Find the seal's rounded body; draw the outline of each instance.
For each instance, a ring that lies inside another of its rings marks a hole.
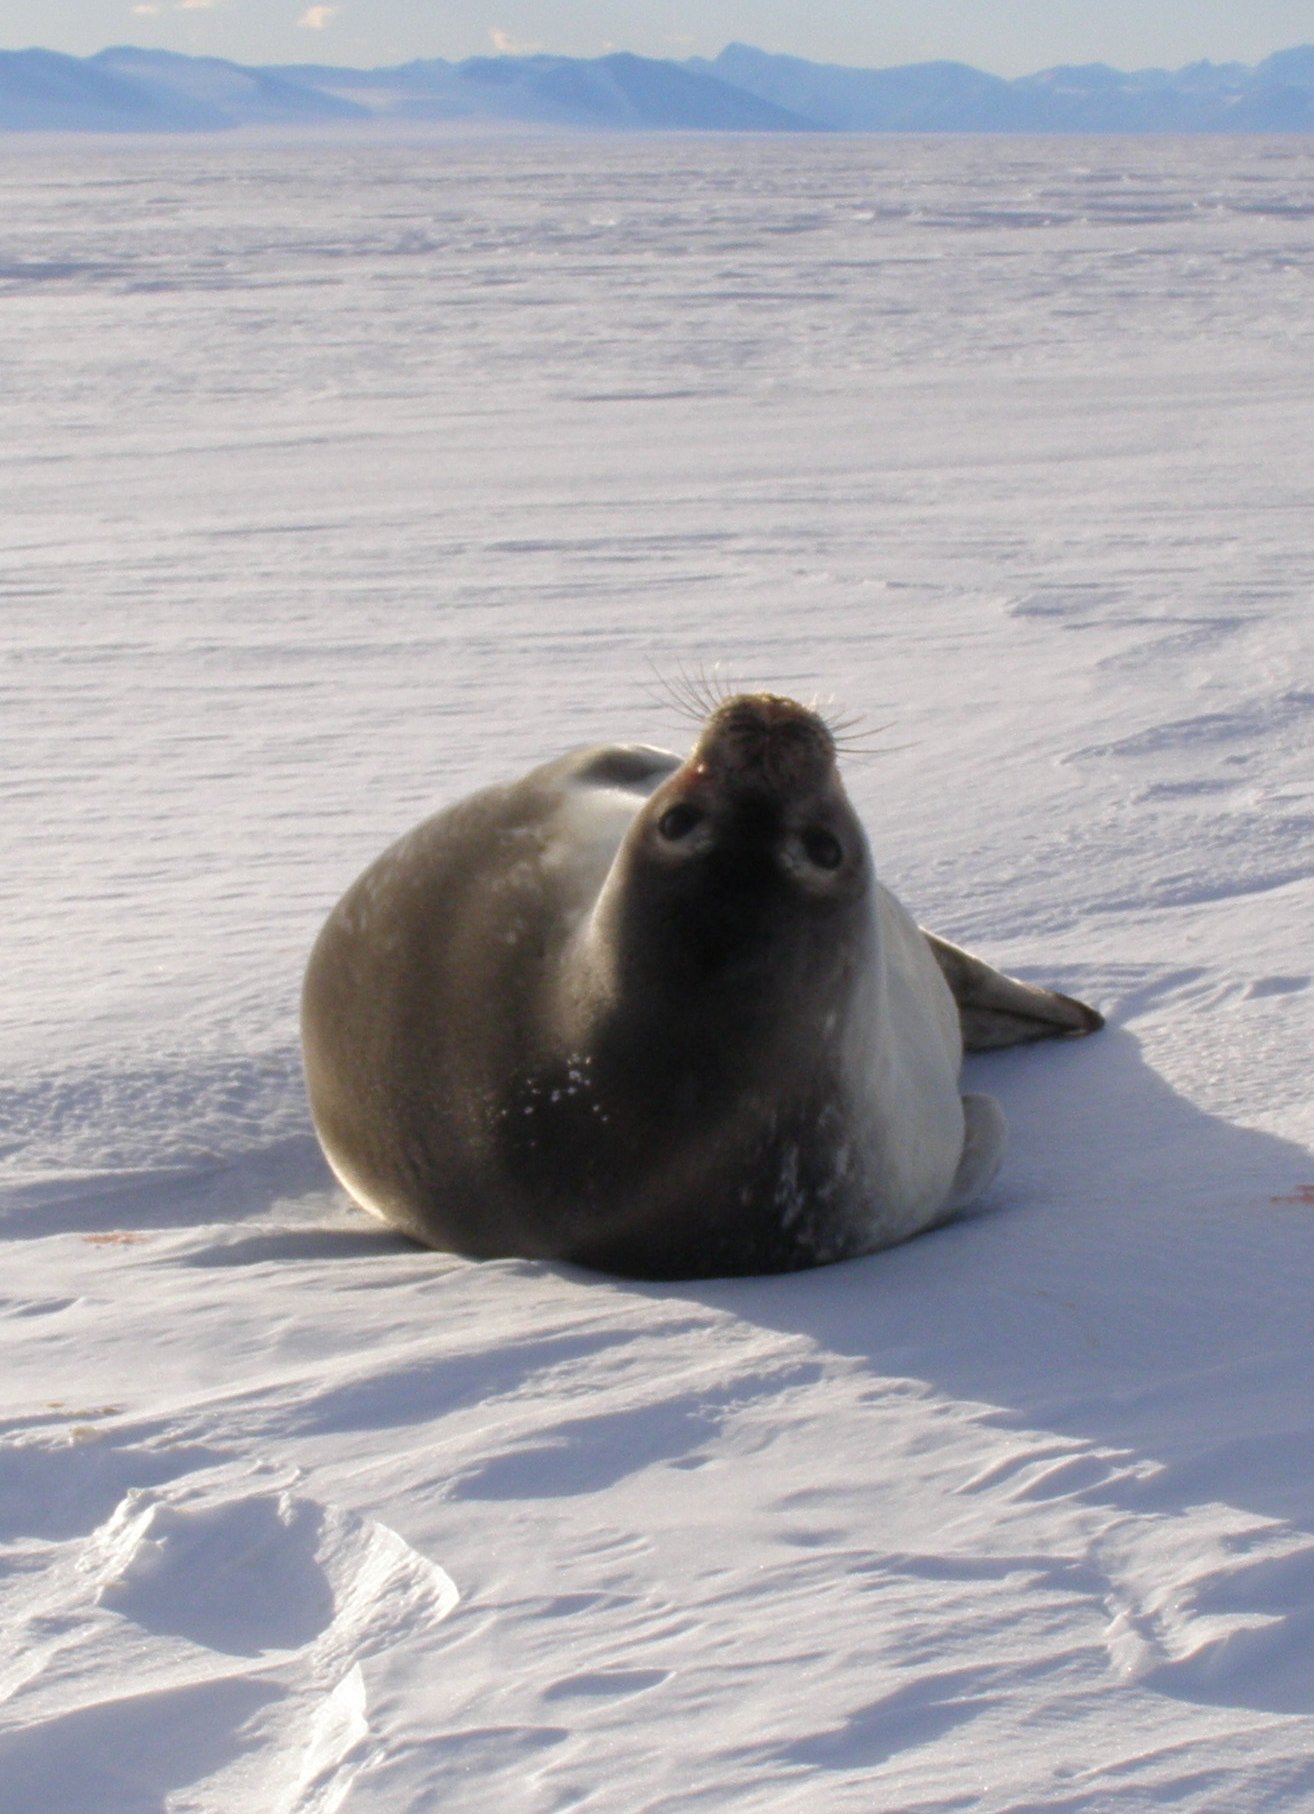
[[[1014,982],[923,933],[874,874],[866,837],[844,794],[825,724],[794,702],[758,694],[727,701],[713,713],[688,761],[645,746],[582,750],[438,813],[392,847],[356,882],[329,918],[311,956],[302,1003],[305,1067],[315,1125],[332,1167],[356,1201],[423,1243],[471,1255],[552,1257],[637,1276],[676,1277],[787,1270],[872,1251],[936,1224],[985,1186],[998,1163],[1003,1121],[990,1099],[958,1094],[967,995],[988,996],[995,1043],[1098,1025],[1090,1011]]]

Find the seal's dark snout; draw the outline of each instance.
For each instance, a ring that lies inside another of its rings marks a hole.
[[[764,693],[741,695],[725,702],[710,719],[695,755],[730,785],[776,793],[790,792],[822,783],[834,764],[834,745],[828,729],[817,715],[789,698]]]

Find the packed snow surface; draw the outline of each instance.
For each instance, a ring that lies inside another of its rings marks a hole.
[[[409,143],[24,143],[0,172],[3,526],[3,1059],[0,1805],[6,1813],[790,1810],[1314,1809],[1314,1104],[1314,773],[1314,148],[1299,141],[597,140]],[[295,1007],[305,951],[337,894],[389,840],[431,809],[581,741],[692,738],[650,687],[650,665],[834,697],[866,717],[877,752],[845,767],[885,876],[926,925],[1107,1010],[1104,1035],[972,1061],[967,1082],[1002,1099],[1013,1135],[1005,1170],[976,1215],[873,1259],[788,1278],[649,1286],[533,1263],[474,1264],[414,1249],[352,1210],[317,1155],[299,1078]]]

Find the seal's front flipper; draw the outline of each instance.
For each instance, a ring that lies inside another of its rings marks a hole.
[[[923,929],[924,935],[958,1004],[965,1048],[972,1052],[1055,1037],[1075,1037],[1094,1032],[1105,1024],[1101,1014],[1075,999],[1013,979],[971,954]]]

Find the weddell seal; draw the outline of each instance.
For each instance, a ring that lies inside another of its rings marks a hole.
[[[1102,1019],[1083,1004],[1009,978],[919,927],[874,873],[868,842],[841,785],[833,736],[819,715],[788,699],[763,692],[728,698],[712,710],[688,759],[640,745],[581,749],[442,810],[383,853],[334,908],[313,949],[303,990],[303,1052],[314,1123],[332,1169],[358,1203],[422,1243],[476,1257],[521,1256],[566,1260],[626,1275],[669,1278],[786,1271],[871,1252],[943,1222],[986,1187],[1002,1156],[1003,1115],[991,1097],[959,1093],[961,1051],[1093,1031]]]

